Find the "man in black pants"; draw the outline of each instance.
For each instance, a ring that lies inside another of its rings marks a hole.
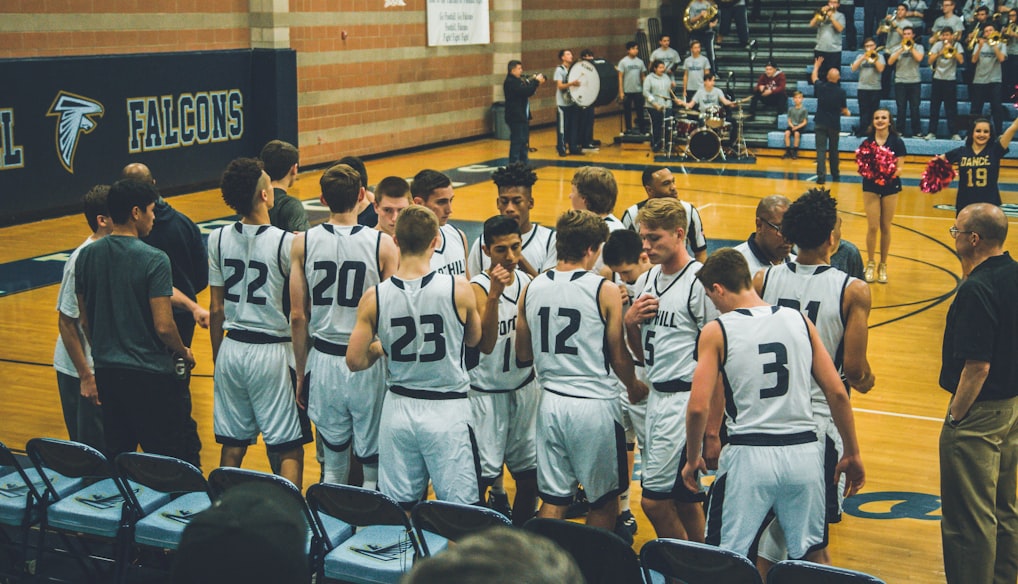
[[[815,87],[814,93],[817,97],[817,110],[814,118],[817,165],[817,184],[822,185],[826,183],[825,158],[829,152],[831,176],[835,182],[840,180],[839,164],[839,147],[840,115],[850,115],[847,105],[847,96],[845,91],[840,85],[840,70],[836,68],[827,69],[826,80],[819,80],[819,73],[824,57],[816,57],[811,79]]]
[[[535,93],[538,87],[546,81],[545,76],[540,73],[532,77],[523,78],[523,63],[518,60],[510,60],[507,67],[507,75],[504,81],[503,86],[505,97],[505,119],[510,131],[509,163],[528,160],[529,128],[530,111],[529,106],[529,97]]]

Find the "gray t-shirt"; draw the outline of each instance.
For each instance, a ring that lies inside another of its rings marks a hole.
[[[1001,63],[998,59],[994,47],[984,43],[981,48],[977,47],[979,55],[979,59],[975,66],[973,80],[973,84],[981,84],[1000,83],[1002,80],[1002,70]]]
[[[806,121],[808,114],[808,110],[804,107],[795,107],[794,105],[788,109],[787,116],[792,125],[798,125]]]
[[[885,45],[888,53],[893,53],[893,51],[900,47],[903,39],[902,35],[900,31],[906,27],[910,27],[913,26],[912,22],[906,18],[892,21],[893,27],[887,34]]]
[[[913,52],[902,50],[899,54],[898,58],[895,64],[895,83],[905,84],[920,83],[920,74],[919,70],[920,64],[913,56]],[[914,46],[914,52],[918,53],[921,60],[925,54],[925,48],[917,42]]]
[[[938,55],[934,62],[933,69],[933,78],[938,80],[955,81],[956,77],[958,64],[956,58],[948,58],[942,55]],[[931,53],[934,54],[940,53],[944,47],[943,41],[937,41],[931,48]],[[959,43],[954,43],[954,47],[958,54],[964,55],[964,47]]]
[[[702,112],[706,106],[713,106],[720,105],[723,94],[722,90],[716,86],[709,92],[702,86],[694,95],[692,100],[697,104],[698,109]]]
[[[964,23],[962,17],[953,14],[950,16],[946,17],[942,15],[935,20],[932,29],[934,35],[938,36],[941,30],[945,28],[951,28],[954,33],[964,33]]]
[[[650,61],[659,60],[664,63],[666,73],[671,72],[672,71],[672,67],[680,62],[680,56],[676,50],[670,47],[667,49],[663,49],[659,47],[650,54]]]
[[[617,68],[623,75],[623,93],[642,93],[642,84],[641,73],[646,72],[646,67],[643,61],[638,57],[631,57],[627,55],[619,61]]]
[[[670,97],[671,83],[671,79],[666,75],[659,75],[652,73],[644,78],[643,91],[646,108],[651,109],[657,106],[666,109],[670,109],[673,105]]]
[[[876,69],[876,64],[879,63],[886,64],[884,56],[878,53],[877,56],[877,63],[871,63],[864,57],[859,67],[859,73],[858,90],[882,90],[882,73]]]
[[[698,57],[688,56],[682,65],[687,73],[686,88],[686,92],[694,92],[700,89],[703,85],[704,72],[710,68],[710,61],[702,54]]]
[[[109,235],[80,250],[75,269],[75,291],[84,297],[95,368],[115,368],[137,370],[162,374],[172,374],[174,370],[173,357],[156,332],[149,299],[172,296],[172,278],[169,259],[165,253],[146,244],[136,237]]]
[[[842,50],[842,33],[834,28],[832,21],[837,21],[842,28],[845,26],[846,21],[844,15],[839,12],[834,12],[828,19],[817,27],[816,43],[815,50],[819,52],[836,52]]]
[[[564,90],[558,90],[556,85],[555,93],[556,97],[556,105],[560,107],[567,107],[573,104],[568,92],[568,88]],[[555,70],[553,77],[553,81],[565,83],[568,83],[568,70],[565,66],[560,64]]]
[[[299,200],[289,195],[283,190],[279,188],[274,188],[274,205],[269,211],[270,224],[285,231],[294,232],[307,231],[310,227],[306,211]]]

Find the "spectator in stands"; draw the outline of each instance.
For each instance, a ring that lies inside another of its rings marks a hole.
[[[758,105],[762,102],[765,107],[772,107],[777,108],[779,112],[787,106],[786,83],[785,74],[779,69],[774,61],[768,61],[762,74],[754,87],[750,108],[750,118],[756,115]]]
[[[838,0],[828,0],[827,4],[820,9],[810,21],[809,26],[817,29],[814,58],[822,57],[822,65],[819,74],[820,78],[825,78],[829,69],[840,69],[841,63],[842,39],[842,32],[845,27],[846,19],[838,10],[840,4]]]
[[[929,63],[933,69],[931,104],[928,133],[925,138],[929,140],[935,139],[940,118],[941,103],[943,104],[948,128],[952,140],[961,140],[958,133],[957,104],[957,67],[964,63],[964,47],[956,41],[954,31],[949,27],[940,28],[940,39],[930,48]]]
[[[797,90],[793,95],[793,106],[788,109],[787,116],[787,123],[788,127],[785,131],[785,143],[786,151],[782,158],[786,158],[797,159],[801,134],[808,123],[808,113],[803,104],[803,93]]]
[[[960,40],[965,28],[963,19],[955,13],[955,0],[943,0],[942,7],[942,15],[937,17],[931,27],[931,39],[936,40],[940,39],[940,33],[946,28],[952,29],[952,40],[956,42]]]
[[[874,111],[879,107],[882,90],[882,76],[887,64],[884,57],[877,49],[875,39],[867,38],[864,42],[864,51],[853,62],[851,66],[852,71],[859,71],[858,91],[859,115],[860,124],[855,128],[855,136],[861,137],[866,135],[867,124],[864,120],[870,120]]]
[[[906,8],[905,17],[908,18],[916,32],[917,37],[922,35],[926,31],[925,20],[925,14],[928,9],[927,3],[923,0],[904,0],[903,3]]]
[[[991,115],[995,131],[999,134],[1003,129],[1004,113],[1001,93],[1002,71],[1002,64],[1007,58],[1006,48],[1003,42],[990,43],[990,37],[997,32],[995,26],[987,23],[970,58],[974,68],[972,83],[970,89],[971,109],[970,113],[975,116],[982,116],[984,105],[989,103]]]
[[[902,44],[894,48],[888,61],[888,65],[894,66],[894,86],[897,109],[897,126],[903,134],[903,138],[910,138],[914,136],[921,136],[920,114],[919,110],[920,102],[920,78],[919,65],[925,54],[925,48],[915,40],[914,29],[910,26],[906,26],[902,31]],[[911,122],[910,126],[906,124],[907,120]],[[911,120],[907,113],[910,112]]]
[[[811,78],[817,98],[817,108],[814,121],[816,140],[817,184],[822,185],[826,183],[825,157],[829,156],[832,181],[840,181],[839,162],[840,115],[850,115],[847,105],[847,94],[840,84],[840,68],[829,68],[825,79],[820,78],[819,74],[825,57],[819,56],[815,61]]]
[[[738,36],[740,48],[751,49],[751,42],[749,38],[749,31],[747,21],[746,4],[745,0],[726,1],[719,2],[720,20],[720,29],[717,35],[717,45],[720,47],[722,43],[722,37],[728,35],[731,28],[732,21],[734,18],[736,31]]]
[[[290,144],[281,140],[272,140],[263,147],[259,156],[270,179],[274,191],[275,205],[269,210],[271,225],[289,232],[304,232],[310,227],[306,211],[300,201],[286,193],[295,183],[299,167],[299,150]]]

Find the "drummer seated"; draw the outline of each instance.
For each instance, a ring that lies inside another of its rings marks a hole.
[[[683,107],[690,109],[698,109],[701,113],[705,113],[710,109],[717,108],[721,105],[728,107],[735,107],[735,103],[727,99],[720,88],[715,87],[715,77],[713,73],[705,73],[702,87],[696,91],[690,101],[686,102],[679,100],[679,104]]]
[[[755,117],[758,106],[761,102],[765,107],[773,107],[780,113],[787,103],[785,74],[781,71],[773,61],[769,61],[765,66],[764,72],[760,77],[754,88],[749,111],[750,119]]]

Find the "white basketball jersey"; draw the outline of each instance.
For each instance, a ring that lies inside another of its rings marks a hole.
[[[694,354],[699,332],[706,323],[717,317],[718,313],[695,274],[703,266],[695,260],[690,262],[676,274],[669,276],[663,275],[660,264],[650,270],[647,283],[637,296],[647,294],[658,298],[659,306],[657,314],[642,326],[641,336],[644,352],[646,377],[653,383],[662,383],[678,380],[691,383],[696,364]]]
[[[518,367],[517,362],[515,344],[518,313],[518,305],[523,288],[530,282],[530,278],[524,271],[516,269],[514,276],[514,282],[503,291],[498,303],[498,339],[492,353],[486,355],[475,349],[467,348],[468,362],[476,360],[476,364],[472,363],[469,372],[471,387],[481,391],[502,391],[519,389],[533,377],[533,367]],[[479,286],[487,293],[490,289],[490,276],[483,272],[473,278],[471,282]]]
[[[293,234],[269,225],[249,225],[237,222],[213,231],[208,239],[209,271],[209,285],[224,287],[224,307],[225,313],[224,330],[256,332],[281,337],[290,337],[288,317],[283,308],[283,297],[287,292],[287,279]]]
[[[610,214],[603,218],[608,227],[609,235],[615,231],[625,229],[625,228],[621,221],[613,215]],[[598,275],[605,266],[601,253],[599,252],[592,271]]]
[[[854,278],[830,265],[804,265],[795,262],[769,268],[765,273],[761,298],[770,303],[797,309],[809,318],[816,327],[820,338],[840,374],[843,365],[845,318],[843,311],[844,296],[848,286]],[[816,381],[812,379],[814,410],[829,414],[829,409],[826,398]]]
[[[605,343],[605,322],[601,315],[598,294],[603,278],[591,272],[580,270],[566,271],[550,270],[536,277],[527,289],[525,303],[526,318],[530,330],[534,359],[534,367],[542,387],[569,396],[600,399],[617,399],[619,392],[610,369]]]
[[[763,306],[746,309],[738,309],[721,315],[718,320],[722,327],[725,343],[722,370],[725,385],[727,428],[730,436],[750,434],[784,435],[815,431],[810,397],[812,349],[807,326],[803,316],[796,311],[779,306]]]
[[[522,235],[522,255],[538,273],[554,267],[557,263],[556,238],[554,230],[534,223],[530,231]],[[470,274],[479,274],[490,267],[490,258],[481,250],[480,236],[472,244],[468,262]]]
[[[685,226],[687,245],[694,252],[706,249],[706,244],[701,217],[696,208],[686,201],[679,200],[686,213],[687,222]],[[624,227],[637,233],[641,230],[637,219],[638,213],[650,199],[646,199],[629,207],[625,212],[621,220]]]
[[[449,223],[439,228],[440,241],[432,257],[430,265],[431,269],[441,274],[460,275],[466,275],[466,249],[464,248],[463,237],[459,229]]]
[[[309,331],[312,337],[343,345],[347,344],[356,321],[357,307],[364,291],[380,282],[379,252],[381,232],[360,225],[342,226],[325,223],[307,230],[305,237],[305,272],[310,303]]]
[[[432,272],[421,278],[407,281],[392,276],[376,287],[378,318],[378,337],[387,356],[388,386],[399,386],[413,390],[466,393],[470,381],[463,364],[465,323],[460,319],[455,306],[454,276]]]

